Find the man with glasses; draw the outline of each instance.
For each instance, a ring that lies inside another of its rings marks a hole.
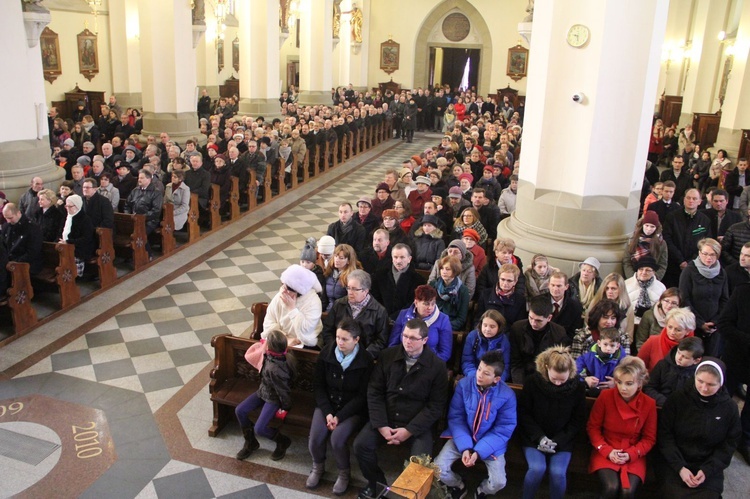
[[[114,229],[114,211],[111,202],[98,192],[98,185],[96,179],[88,178],[83,181],[83,211],[91,221],[95,229],[100,227]]]
[[[401,336],[401,344],[383,350],[371,375],[367,393],[369,419],[354,441],[354,451],[367,484],[358,497],[376,497],[378,484],[386,484],[385,475],[378,465],[377,447],[385,442],[389,445],[400,445],[409,442],[411,447],[409,455],[432,455],[433,443],[432,428],[444,412],[448,394],[448,381],[446,365],[426,344],[428,333],[428,325],[422,319],[410,319],[406,324]]]
[[[335,340],[335,333],[337,325],[345,318],[354,319],[362,328],[361,343],[374,358],[378,358],[379,353],[386,346],[389,336],[387,310],[370,295],[371,279],[368,273],[360,269],[350,272],[347,281],[347,296],[337,299],[323,321],[322,335],[324,346]]]
[[[535,361],[538,354],[550,347],[557,345],[569,345],[571,341],[563,327],[552,322],[553,305],[547,296],[540,295],[530,299],[529,306],[528,319],[519,320],[512,325],[509,334],[509,338],[511,345],[511,375],[513,383],[523,384],[526,376],[532,375],[536,370]]]

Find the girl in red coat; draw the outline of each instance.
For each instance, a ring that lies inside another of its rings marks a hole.
[[[589,472],[596,472],[602,483],[602,498],[633,498],[638,487],[645,479],[647,454],[655,444],[657,425],[656,402],[641,391],[648,378],[648,372],[643,361],[636,357],[628,356],[623,359],[614,372],[614,378],[617,390],[604,390],[595,403],[587,424],[587,430],[591,442],[594,447],[590,461]]]

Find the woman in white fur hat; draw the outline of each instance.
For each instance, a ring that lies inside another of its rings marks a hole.
[[[295,263],[285,270],[281,276],[282,285],[279,291],[269,303],[263,325],[263,331],[260,338],[265,338],[267,332],[276,329],[281,330],[287,338],[289,346],[317,347],[319,335],[322,328],[321,319],[322,305],[317,293],[322,291],[321,285],[315,273]]]

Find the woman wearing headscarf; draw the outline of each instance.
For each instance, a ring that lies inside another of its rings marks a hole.
[[[89,217],[82,210],[83,201],[81,197],[76,194],[72,194],[65,199],[65,208],[67,212],[67,217],[63,228],[62,235],[59,242],[71,244],[75,245],[75,258],[78,276],[83,275],[85,264],[93,255],[96,247],[94,227]]]

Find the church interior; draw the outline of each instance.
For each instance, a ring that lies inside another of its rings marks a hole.
[[[281,93],[296,88],[298,106],[332,106],[332,91],[350,86],[359,93],[458,86],[500,103],[506,95],[523,114],[523,157],[519,159],[517,210],[497,225],[496,234],[516,241],[516,254],[528,263],[536,253],[548,254],[550,264],[571,275],[587,257],[597,257],[602,275],[621,270],[622,252],[639,217],[642,184],[654,116],[679,130],[691,124],[703,151],[726,151],[733,164],[750,153],[750,104],[750,0],[502,0],[7,0],[2,21],[0,63],[11,72],[4,79],[4,111],[9,119],[0,122],[0,191],[15,204],[36,176],[56,192],[66,172],[51,159],[47,114],[54,107],[62,118],[70,118],[81,100],[93,114],[114,95],[121,109],[134,109],[142,118],[141,142],[165,132],[182,148],[189,138],[205,146],[195,105],[205,90],[214,109],[222,98],[239,96],[237,116],[282,120]],[[330,497],[336,473],[330,459],[321,488],[310,490],[304,486],[312,463],[305,434],[294,434],[285,459],[272,462],[273,441],[261,440],[261,449],[245,461],[234,459],[244,437],[236,420],[217,430],[217,409],[210,397],[218,360],[212,338],[221,335],[248,338],[255,326],[252,305],[269,301],[279,292],[281,272],[297,262],[308,237],[320,238],[337,218],[339,206],[373,194],[390,168],[400,172],[404,162],[441,143],[442,131],[418,130],[408,143],[396,138],[384,123],[343,149],[286,187],[283,175],[270,180],[263,201],[222,217],[216,212],[211,227],[174,233],[173,249],[136,264],[135,242],[130,259],[114,258],[112,283],[105,287],[102,279],[68,282],[77,298],[65,304],[64,276],[52,266],[51,290],[36,291],[23,317],[5,300],[0,315],[0,497],[257,498]],[[737,453],[725,473],[723,498],[750,496],[750,467]],[[408,453],[388,448],[378,451],[389,482],[398,478]],[[507,488],[493,497],[521,497],[525,467],[509,464]],[[596,480],[571,480],[569,497],[598,497]],[[354,462],[351,485],[344,497],[356,497],[365,480]],[[579,45],[569,34],[573,24],[585,28],[587,38]],[[652,488],[641,497],[657,497]]]

